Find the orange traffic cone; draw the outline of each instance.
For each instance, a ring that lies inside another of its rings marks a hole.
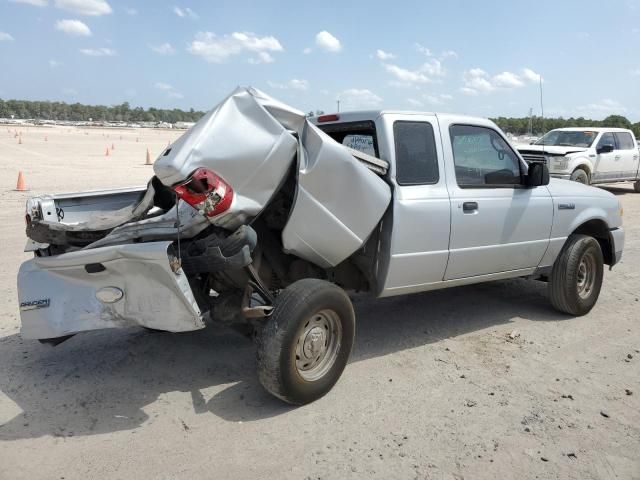
[[[110,155],[109,148],[107,147],[105,152],[105,156],[109,156]]]
[[[147,147],[146,154],[146,165],[152,165],[152,163],[149,149]]]
[[[17,180],[16,191],[27,191],[27,189],[25,183],[24,176],[22,171],[19,171],[18,179]]]
[[[115,150],[115,145],[112,143],[111,149],[112,151]]]

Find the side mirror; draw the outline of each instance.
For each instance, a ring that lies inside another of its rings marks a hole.
[[[531,140],[529,143],[529,145],[534,145],[536,142],[536,140]]]
[[[606,144],[597,147],[596,152],[599,154],[607,153],[611,153],[614,149],[614,146],[610,144]]]
[[[550,180],[549,171],[547,165],[543,163],[537,162],[532,162],[529,166],[528,173],[525,179],[525,185],[529,187],[535,187],[539,186],[548,185]]]

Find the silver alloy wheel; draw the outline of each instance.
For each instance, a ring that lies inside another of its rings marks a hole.
[[[577,291],[579,296],[583,299],[589,298],[593,291],[596,279],[596,260],[592,252],[586,252],[583,256],[578,267],[577,278]]]
[[[301,333],[298,338],[295,351],[296,367],[299,375],[306,381],[315,381],[323,377],[333,366],[340,350],[342,335],[342,326],[339,316],[334,310],[324,309],[314,314],[305,324]]]

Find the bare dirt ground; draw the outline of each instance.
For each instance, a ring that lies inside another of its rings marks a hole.
[[[511,478],[640,479],[640,268],[640,198],[628,185],[610,188],[624,204],[627,239],[623,262],[607,274],[598,305],[584,318],[571,318],[555,312],[547,302],[545,284],[520,280],[499,282],[376,301],[356,299],[358,327],[355,349],[343,377],[329,395],[303,408],[288,407],[264,392],[255,376],[253,344],[234,333],[212,330],[183,334],[149,333],[140,329],[93,332],[77,336],[55,348],[20,338],[15,280],[18,266],[24,259],[23,205],[27,195],[143,184],[152,174],[151,167],[143,165],[147,146],[154,157],[180,133],[171,131],[23,128],[20,146],[12,128],[0,127],[0,387],[0,479],[261,478],[295,479],[394,478],[442,479]],[[18,170],[24,171],[31,193],[14,192]],[[115,150],[106,158],[105,148],[113,143]]]

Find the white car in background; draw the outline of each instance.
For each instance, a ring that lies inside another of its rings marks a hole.
[[[568,179],[587,184],[592,184],[633,181],[635,191],[640,193],[640,180],[639,176],[640,154],[635,136],[631,130],[618,128],[563,128],[550,131],[533,144],[519,147],[519,152],[527,162],[543,162],[547,164],[552,177]]]

